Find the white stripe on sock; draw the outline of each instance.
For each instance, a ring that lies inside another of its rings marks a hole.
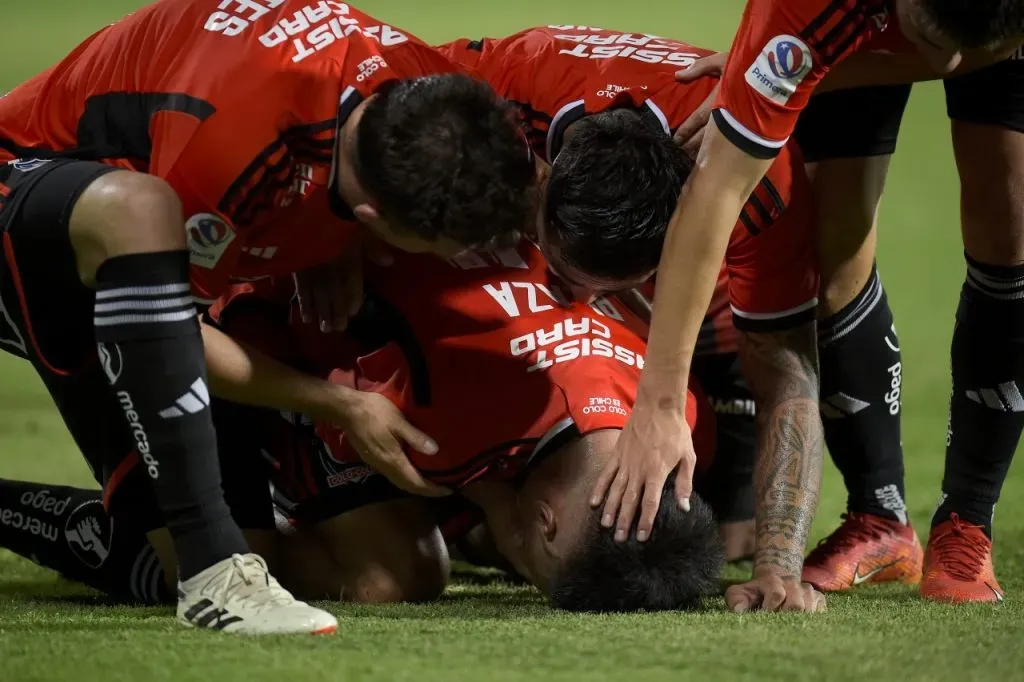
[[[132,300],[117,301],[106,303],[97,303],[94,308],[95,312],[102,313],[125,310],[155,310],[187,306],[193,306],[194,302],[191,296],[186,296],[168,299]]]
[[[94,318],[94,325],[98,327],[122,325],[127,324],[146,324],[179,322],[184,321],[196,316],[196,310],[193,308],[188,310],[171,313],[155,314],[141,314]]]
[[[148,296],[178,294],[189,293],[191,288],[189,283],[176,283],[153,286],[127,287],[99,290],[96,293],[96,299],[100,300],[130,296]]]

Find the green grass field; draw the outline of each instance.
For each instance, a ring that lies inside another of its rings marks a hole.
[[[1013,469],[996,516],[996,569],[1009,597],[1004,605],[955,608],[922,603],[911,589],[866,588],[850,596],[832,597],[827,615],[730,615],[721,601],[708,614],[581,617],[553,612],[530,590],[497,584],[460,584],[435,605],[377,608],[328,606],[341,620],[340,634],[334,638],[246,640],[182,630],[171,619],[171,609],[110,607],[86,591],[0,549],[0,682],[184,680],[485,680],[492,681],[621,680],[1001,680],[1024,679],[1024,500],[1024,469]],[[941,477],[949,387],[948,348],[963,266],[958,235],[957,186],[940,86],[918,87],[908,111],[883,210],[880,262],[897,317],[905,361],[904,424],[909,503],[917,526],[926,529]],[[572,23],[660,33],[714,48],[726,48],[743,2],[739,0],[621,3],[608,0],[522,0],[508,5],[457,0],[359,0],[360,7],[431,40],[504,33],[535,24]],[[40,383],[27,365],[0,356],[0,477],[88,485],[92,481]],[[0,14],[0,92],[55,61],[83,37],[141,4],[139,0],[36,0],[30,3],[6,3]],[[815,537],[830,531],[844,507],[845,495],[835,471],[828,468]]]

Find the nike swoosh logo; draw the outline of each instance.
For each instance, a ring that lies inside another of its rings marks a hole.
[[[855,571],[852,584],[856,586],[860,585],[869,580],[874,576],[884,570],[894,565],[897,562],[892,562],[876,568],[863,575],[859,574],[859,564]]]

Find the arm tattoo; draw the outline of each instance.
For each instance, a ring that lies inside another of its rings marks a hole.
[[[801,574],[808,533],[817,506],[823,462],[823,429],[819,412],[819,380],[815,324],[810,323],[796,329],[770,333],[740,333],[739,350],[744,373],[755,399],[757,416],[757,440],[754,476],[756,503],[756,544],[754,572],[777,572],[784,577],[797,577]]]

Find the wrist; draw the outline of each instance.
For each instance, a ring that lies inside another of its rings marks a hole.
[[[303,392],[303,404],[299,410],[316,420],[329,421],[343,427],[346,426],[356,406],[359,392],[354,389],[340,385],[318,378],[312,378],[310,384]]]

